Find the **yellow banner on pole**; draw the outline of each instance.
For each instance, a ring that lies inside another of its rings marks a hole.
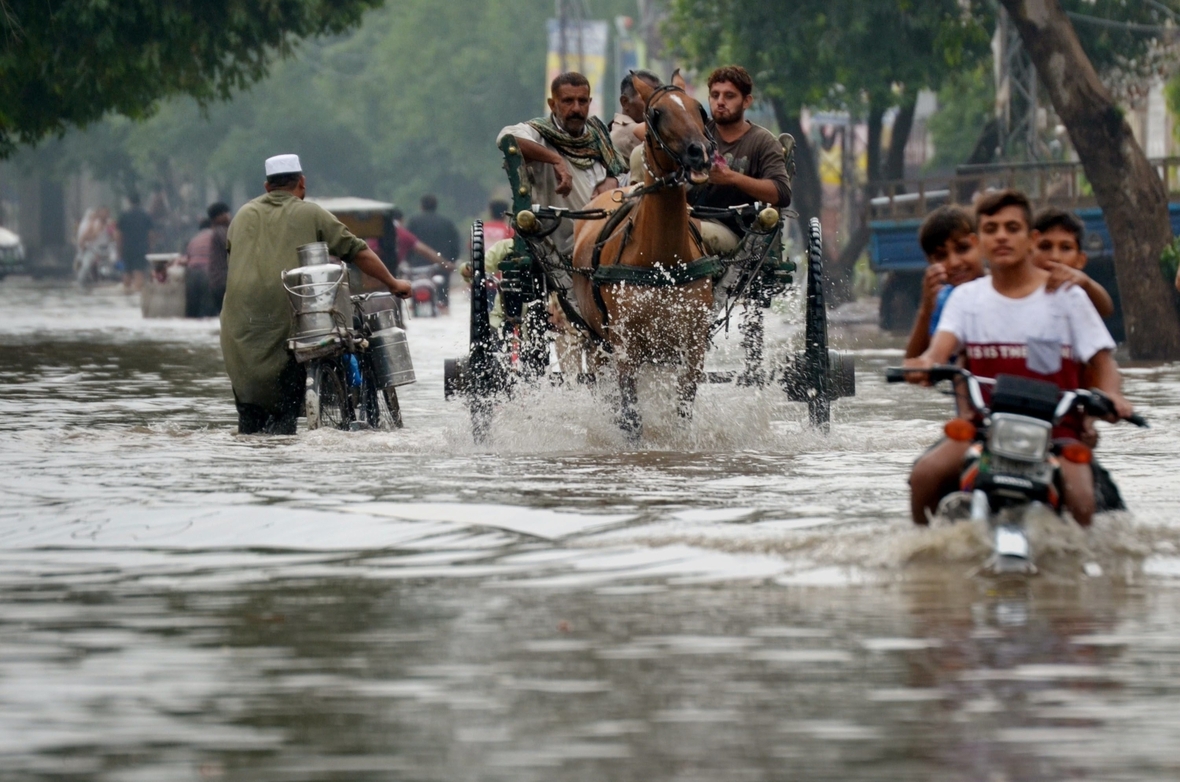
[[[554,78],[562,72],[576,71],[586,76],[591,86],[591,113],[605,119],[609,116],[605,112],[609,109],[602,99],[607,66],[608,34],[608,25],[606,21],[590,20],[581,21],[567,20],[563,26],[557,19],[549,19],[547,23],[548,41],[548,53],[546,67],[545,99],[549,98],[549,86]]]

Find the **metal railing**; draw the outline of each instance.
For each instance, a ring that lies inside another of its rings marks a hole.
[[[931,210],[943,204],[971,204],[974,197],[979,193],[994,189],[1015,188],[1024,191],[1036,206],[1051,205],[1073,209],[1097,206],[1092,189],[1080,162],[1062,161],[1042,163],[1014,163],[958,166],[954,175],[882,182],[879,187],[879,194],[868,202],[867,215],[870,220],[920,220]],[[1170,199],[1180,200],[1180,157],[1155,158],[1149,161],[1164,184]]]

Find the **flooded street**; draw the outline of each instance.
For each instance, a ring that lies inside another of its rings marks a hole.
[[[0,291],[0,780],[636,780],[1174,780],[1180,770],[1180,539],[1175,444],[1180,424],[1180,366],[1128,368],[1125,390],[1153,428],[1102,426],[1101,458],[1118,480],[1132,512],[1099,517],[1092,533],[1050,524],[1033,537],[1045,573],[1027,583],[1001,584],[973,575],[984,550],[968,525],[915,531],[908,520],[907,472],[911,461],[938,436],[949,402],[928,389],[885,386],[881,369],[901,360],[900,344],[863,325],[841,329],[842,346],[856,352],[858,397],[836,403],[830,437],[809,431],[806,409],[775,389],[704,388],[687,430],[659,388],[641,388],[648,430],[641,448],[627,447],[607,405],[587,389],[543,388],[499,408],[488,447],[473,446],[466,407],[442,399],[442,361],[465,353],[465,296],[457,296],[454,317],[410,321],[409,334],[419,383],[399,390],[407,428],[396,433],[319,431],[290,438],[240,438],[214,321],[143,320],[136,299],[109,288],[90,294],[9,278]],[[798,319],[770,314],[768,340],[782,353]],[[737,362],[736,332],[709,366]]]

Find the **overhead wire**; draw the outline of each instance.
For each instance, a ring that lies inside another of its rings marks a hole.
[[[1180,29],[1175,27],[1118,21],[1067,10],[1066,15],[1073,21],[1098,26],[1123,30],[1128,32],[1155,35],[1168,34],[1175,35]]]

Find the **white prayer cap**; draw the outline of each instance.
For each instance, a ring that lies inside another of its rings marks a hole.
[[[293,154],[284,154],[268,158],[265,162],[265,169],[267,177],[286,174],[298,173],[302,173],[301,163],[298,156]]]

